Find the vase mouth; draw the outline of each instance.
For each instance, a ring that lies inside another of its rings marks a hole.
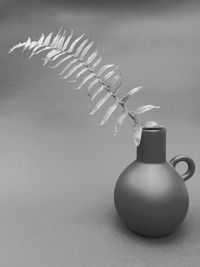
[[[146,132],[147,131],[152,131],[150,132],[155,131],[160,131],[165,130],[165,128],[161,126],[157,126],[153,127],[143,127],[142,130]]]

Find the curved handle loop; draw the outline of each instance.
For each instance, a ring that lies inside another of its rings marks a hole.
[[[193,160],[190,158],[186,156],[179,155],[174,157],[169,161],[171,163],[174,168],[175,168],[176,164],[182,161],[186,162],[188,166],[187,171],[183,174],[180,176],[185,180],[183,181],[187,181],[190,177],[191,178],[194,173],[195,169],[195,165]]]

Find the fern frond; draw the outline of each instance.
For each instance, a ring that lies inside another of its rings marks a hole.
[[[111,97],[114,99],[114,103],[108,108],[100,124],[101,125],[106,123],[117,108],[121,105],[122,113],[117,119],[115,125],[114,135],[116,135],[121,127],[122,124],[128,117],[132,119],[134,123],[133,136],[134,134],[134,143],[138,146],[140,142],[143,126],[148,125],[139,121],[137,115],[153,109],[159,108],[158,106],[150,105],[141,106],[135,110],[131,111],[125,105],[128,99],[138,92],[143,87],[137,87],[132,89],[122,97],[117,96],[122,84],[122,76],[121,72],[117,73],[119,66],[115,66],[114,64],[102,64],[103,57],[103,53],[100,53],[99,48],[94,49],[94,41],[89,42],[88,38],[84,40],[85,32],[76,38],[74,38],[74,32],[72,29],[68,37],[65,30],[63,31],[61,27],[57,34],[54,36],[53,31],[46,36],[42,33],[38,41],[32,41],[29,36],[26,42],[21,42],[11,48],[8,53],[10,53],[19,48],[22,48],[22,52],[26,51],[30,53],[28,57],[29,59],[38,54],[47,53],[42,57],[43,65],[47,65],[48,62],[53,62],[53,64],[48,64],[48,67],[54,69],[61,68],[59,75],[63,75],[62,79],[68,79],[74,75],[74,79],[68,82],[75,82],[80,78],[80,82],[77,88],[79,90],[88,83],[87,92],[92,102],[101,92],[105,92],[104,96],[100,98],[94,106],[90,113],[92,115],[96,113]],[[155,122],[149,122],[154,126],[158,124]]]

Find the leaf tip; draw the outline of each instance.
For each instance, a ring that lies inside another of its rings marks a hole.
[[[100,124],[101,127],[103,125],[107,122],[104,120],[102,120]]]

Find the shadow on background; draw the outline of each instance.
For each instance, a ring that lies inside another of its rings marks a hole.
[[[119,1],[121,0],[109,0],[105,1],[93,0],[84,0],[86,1],[78,0],[69,1],[63,0],[42,0],[44,1],[39,1],[46,5],[58,5],[75,7],[80,8],[80,7],[91,8],[97,8],[95,7],[107,9],[108,8],[114,8],[121,7],[129,9],[131,7],[136,11],[145,11],[150,12],[148,11],[153,10],[157,11],[165,9],[169,9],[187,4],[189,2],[186,0],[175,0],[177,1],[171,0],[166,1],[158,0],[143,0],[139,1],[127,0]],[[199,1],[193,0],[194,1],[190,1],[190,4],[199,4]],[[23,3],[27,1],[23,0]]]
[[[150,0],[152,1],[144,0],[138,1],[122,0],[124,1],[114,0],[101,1],[97,0],[84,0],[86,1],[78,0],[31,0],[30,1],[24,0],[0,0],[0,21],[8,20],[14,15],[21,14],[22,16],[29,12],[33,12],[38,10],[38,8],[43,8],[43,9],[51,7],[58,8],[68,8],[80,10],[80,9],[84,9],[91,10],[89,9],[99,10],[103,9],[105,11],[109,11],[130,12],[134,14],[142,13],[146,14],[150,13],[169,12],[187,7],[191,10],[191,9],[195,9],[200,6],[200,2],[196,0],[186,1],[188,0],[170,0],[166,1],[158,0]]]
[[[162,237],[146,237],[135,233],[128,229],[129,228],[125,226],[117,215],[116,212],[113,211],[113,213],[111,215],[114,227],[115,227],[116,231],[120,232],[124,234],[125,234],[126,238],[136,242],[144,242],[147,244],[154,246],[164,245],[168,245],[176,243],[176,244],[181,242],[185,239],[187,238],[189,231],[187,221],[182,222],[182,223],[175,231],[175,232],[170,235]]]

